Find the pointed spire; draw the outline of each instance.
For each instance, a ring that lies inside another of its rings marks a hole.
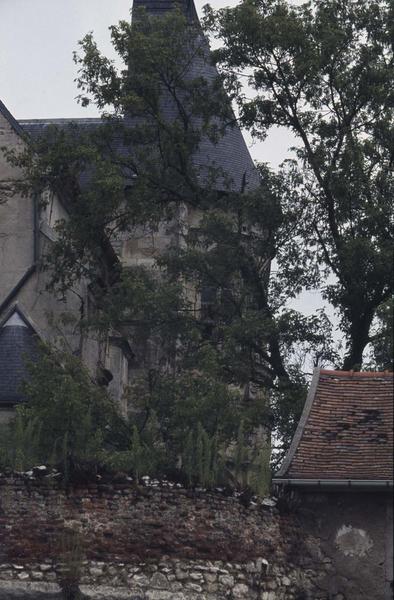
[[[140,8],[145,8],[147,12],[153,15],[158,16],[162,15],[169,11],[179,7],[188,19],[193,22],[199,22],[197,12],[195,7],[194,0],[133,0],[133,9]]]
[[[194,164],[197,170],[206,173],[210,167],[221,169],[227,178],[233,182],[231,187],[237,191],[255,189],[259,186],[260,182],[259,174],[252,160],[239,127],[237,125],[227,128],[225,134],[215,144],[205,136],[201,141],[199,147],[194,154]],[[196,24],[201,27],[195,6],[194,0],[133,0],[133,9],[144,8],[150,15],[161,16],[174,9],[179,7],[191,23]],[[206,58],[197,57],[189,64],[189,74],[194,77],[202,77],[208,81],[214,81],[218,75],[216,68],[209,59],[209,44],[206,40]],[[168,120],[176,119],[176,108],[171,100],[167,98],[167,104],[163,108],[163,112]],[[224,185],[223,181],[218,183],[219,187]],[[228,189],[226,184],[224,189]]]

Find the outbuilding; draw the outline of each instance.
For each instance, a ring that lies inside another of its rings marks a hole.
[[[274,479],[274,484],[297,505],[308,539],[315,539],[317,551],[330,558],[332,562],[328,569],[326,585],[330,598],[386,600],[393,597],[393,410],[393,372],[359,372],[316,369],[301,418],[285,460]]]

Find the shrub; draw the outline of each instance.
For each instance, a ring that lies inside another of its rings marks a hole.
[[[15,417],[3,437],[1,454],[4,465],[19,470],[24,470],[41,462],[54,465],[62,465],[67,478],[71,465],[81,462],[98,464],[105,455],[106,447],[111,447],[111,441],[116,438],[121,420],[113,403],[104,389],[94,384],[87,370],[76,357],[66,353],[56,351],[43,347],[39,361],[29,364],[30,377],[28,383],[24,383],[24,392],[28,400],[26,404],[17,408]]]
[[[101,470],[119,471],[132,474],[137,480],[143,475],[177,477],[188,485],[200,485],[209,489],[220,484],[240,488],[248,486],[259,493],[266,493],[269,485],[269,448],[253,453],[249,443],[256,420],[254,404],[245,408],[238,392],[202,374],[185,372],[173,378],[167,374],[159,376],[148,392],[140,386],[138,396],[132,399],[133,411],[128,422],[121,417],[106,390],[95,383],[81,361],[74,356],[44,347],[39,360],[30,365],[30,378],[23,388],[29,402],[17,409],[15,417],[1,443],[0,460],[4,465],[19,470],[25,470],[41,462],[62,469],[66,481],[77,476],[87,478]]]

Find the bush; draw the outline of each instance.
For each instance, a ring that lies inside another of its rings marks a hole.
[[[28,400],[26,404],[17,408],[15,417],[10,424],[2,442],[2,449],[1,453],[3,465],[19,470],[24,470],[40,463],[62,466],[67,477],[70,466],[81,462],[93,464],[98,464],[105,455],[106,448],[111,446],[111,441],[116,438],[117,429],[121,421],[113,403],[104,389],[94,384],[87,370],[76,357],[66,353],[56,351],[43,347],[39,361],[29,364],[30,378],[24,386],[24,392]]]
[[[16,413],[15,417],[9,426],[2,425],[0,433],[0,466],[12,469],[18,471],[24,471],[40,461],[40,421],[36,418],[27,418],[25,412],[25,407],[21,406],[16,409]]]
[[[15,418],[0,443],[0,464],[19,470],[25,470],[40,463],[55,466],[63,471],[66,482],[76,476],[85,478],[105,470],[132,474],[138,481],[142,475],[175,477],[190,486],[199,485],[210,488],[221,484],[237,488],[248,487],[266,494],[269,479],[269,452],[253,455],[248,445],[256,419],[256,408],[252,403],[245,409],[239,393],[206,376],[185,372],[174,378],[165,374],[156,378],[155,385],[148,390],[141,386],[135,386],[132,402],[133,412],[128,422],[121,417],[106,390],[93,382],[88,372],[79,359],[66,353],[43,348],[41,358],[30,366],[30,379],[23,389],[29,401],[17,409]]]

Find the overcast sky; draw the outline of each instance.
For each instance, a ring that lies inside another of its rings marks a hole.
[[[0,0],[0,98],[17,119],[35,118],[94,117],[98,114],[94,107],[83,108],[74,101],[77,91],[75,83],[76,69],[72,59],[73,51],[78,48],[78,41],[89,31],[93,31],[100,48],[107,56],[115,58],[110,42],[108,27],[122,19],[130,19],[130,0]],[[288,154],[288,148],[292,143],[292,139],[286,131],[276,130],[264,142],[254,143],[246,136],[252,157],[256,160],[269,162],[276,168]],[[293,307],[309,313],[322,306],[320,293],[303,294],[301,299],[293,303]],[[215,8],[236,4],[236,0],[212,0],[211,5]],[[195,0],[199,15],[206,0]]]
[[[76,68],[72,59],[73,51],[78,48],[78,42],[87,32],[92,30],[101,50],[108,56],[116,58],[111,45],[108,26],[116,23],[121,19],[130,19],[130,0],[0,0],[0,97],[10,111],[17,119],[32,118],[81,117],[98,116],[95,107],[81,108],[74,99],[77,93],[75,82]],[[278,131],[263,143],[254,143],[248,138],[253,159],[270,161],[276,167],[283,159],[292,140],[286,132]],[[216,8],[227,5],[235,4],[235,0],[213,0],[212,5]],[[200,16],[206,0],[196,0],[196,6]]]

